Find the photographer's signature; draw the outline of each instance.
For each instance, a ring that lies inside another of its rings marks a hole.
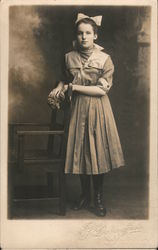
[[[123,226],[120,228],[113,224],[109,225],[110,224],[106,225],[106,221],[102,222],[88,222],[82,226],[79,232],[79,238],[82,240],[93,238],[103,239],[107,241],[116,241],[125,236],[127,236],[127,234],[131,234],[140,232],[141,230],[140,226],[138,224],[136,225],[132,225],[131,223],[127,223],[127,225]]]

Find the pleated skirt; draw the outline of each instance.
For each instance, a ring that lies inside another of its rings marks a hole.
[[[106,173],[115,168],[126,165],[125,164],[121,144],[113,114],[111,106],[109,99],[107,95],[100,97],[94,97],[83,95],[77,94],[72,101],[72,107],[70,117],[69,127],[68,131],[67,144],[65,166],[65,173],[76,174],[86,174],[90,175]]]

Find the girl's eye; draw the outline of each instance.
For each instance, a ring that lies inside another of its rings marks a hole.
[[[78,32],[77,35],[83,35],[83,32]],[[92,33],[88,31],[84,33],[86,33],[88,35]]]

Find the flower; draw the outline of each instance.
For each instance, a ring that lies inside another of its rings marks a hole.
[[[53,109],[60,109],[62,101],[64,101],[65,97],[65,95],[63,91],[62,90],[58,98],[57,96],[56,96],[52,90],[48,96],[48,98],[47,102],[49,106]]]

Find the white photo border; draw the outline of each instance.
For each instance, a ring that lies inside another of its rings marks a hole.
[[[158,246],[157,213],[157,142],[157,0],[145,0],[139,1],[135,0],[105,0],[107,1],[95,0],[91,1],[81,0],[78,2],[67,0],[68,1],[53,0],[3,0],[1,3],[1,86],[1,248],[58,248],[87,248],[91,249],[108,248],[155,248]],[[150,77],[151,81],[150,92],[150,167],[149,196],[149,220],[102,220],[55,220],[11,220],[7,219],[7,146],[8,108],[8,62],[9,52],[8,47],[9,19],[8,17],[9,7],[14,5],[87,5],[134,6],[151,6],[152,11],[151,26],[151,68]],[[96,232],[97,227],[103,228],[99,237]],[[85,237],[82,237],[81,233],[84,229]]]

